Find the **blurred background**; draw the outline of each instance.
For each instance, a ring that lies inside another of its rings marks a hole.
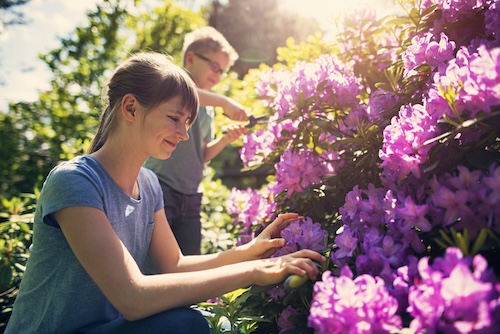
[[[209,24],[222,31],[240,54],[241,58],[234,68],[241,75],[261,61],[275,62],[276,47],[284,44],[287,37],[292,37],[303,41],[307,35],[317,30],[323,31],[324,39],[334,35],[337,21],[346,14],[352,14],[355,10],[372,9],[381,15],[400,10],[389,0],[356,0],[352,1],[332,0],[270,0],[266,1],[220,0],[177,0],[176,4],[196,12],[202,11]],[[0,111],[6,111],[8,102],[33,101],[38,98],[38,92],[49,89],[52,72],[38,56],[58,46],[61,40],[71,35],[77,27],[85,24],[87,12],[96,8],[100,0],[71,1],[61,0],[10,0],[0,2]],[[132,12],[149,11],[164,4],[164,0],[145,0],[141,1],[120,1]]]

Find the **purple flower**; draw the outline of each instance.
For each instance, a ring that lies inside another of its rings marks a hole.
[[[243,137],[243,144],[240,151],[240,157],[245,167],[250,167],[261,164],[265,158],[271,153],[274,147],[275,137],[272,132],[262,129],[255,131]]]
[[[416,205],[409,195],[405,200],[403,207],[398,207],[394,209],[397,215],[405,220],[405,224],[410,227],[417,226],[420,230],[425,231],[431,231],[431,225],[425,217],[428,210],[428,205]]]
[[[316,282],[307,326],[313,328],[317,334],[329,333],[387,333],[401,328],[401,318],[395,314],[398,308],[396,299],[390,295],[381,278],[368,275],[361,275],[352,280],[352,272],[344,269],[340,277],[333,277],[330,271],[325,272],[322,277],[322,281]]]
[[[433,332],[437,330],[447,333],[494,333],[494,329],[500,324],[499,309],[500,296],[498,286],[494,281],[494,274],[487,271],[487,264],[483,257],[477,254],[473,259],[463,257],[459,249],[451,247],[447,249],[445,257],[436,259],[431,266],[427,257],[421,259],[418,264],[420,278],[418,282],[409,288],[409,304],[408,311],[414,318],[409,327],[416,332]]]
[[[467,49],[462,48],[458,51],[455,59],[451,60],[449,64],[441,66],[433,78],[433,83],[429,91],[429,102],[435,106],[439,103],[444,108],[433,109],[439,111],[451,117],[464,116],[475,117],[477,113],[481,111],[489,113],[492,106],[500,104],[500,80],[498,79],[500,75],[500,48],[495,48],[491,50],[487,50],[485,46],[481,44],[476,53],[470,53]],[[442,103],[446,102],[447,106]],[[449,99],[453,96],[453,100]]]
[[[432,5],[436,4],[440,14],[439,18],[434,21],[432,30],[435,34],[439,34],[440,32],[447,31],[450,39],[456,42],[458,46],[469,44],[470,40],[476,36],[485,34],[484,24],[480,15],[478,15],[482,7],[491,1],[489,0],[426,0],[420,5],[421,12],[427,9]],[[453,26],[455,29],[449,29],[449,26]]]
[[[248,228],[254,226],[262,224],[267,218],[272,216],[272,214],[276,207],[276,203],[269,200],[269,194],[263,194],[259,191],[248,188],[245,190],[240,190],[233,188],[229,198],[226,202],[226,207],[229,214],[236,214],[235,223],[241,223],[244,228]]]
[[[296,324],[294,322],[290,320],[290,317],[299,315],[301,313],[291,306],[287,306],[281,313],[278,319],[278,327],[281,331],[278,333],[283,333],[288,330],[296,328]]]
[[[441,33],[439,41],[436,41],[432,33],[428,32],[423,36],[414,36],[411,41],[412,43],[405,51],[402,56],[404,66],[407,77],[418,73],[412,70],[416,67],[422,65],[427,65],[434,67],[453,58],[453,52],[456,46],[453,41],[449,41],[447,36],[443,33]]]
[[[427,140],[432,139],[437,134],[436,121],[436,117],[429,113],[426,105],[407,105],[400,108],[399,117],[394,117],[389,125],[384,130],[384,143],[379,155],[383,162],[380,164],[384,169],[382,177],[385,181],[386,185],[397,184],[407,177],[410,173],[419,179],[421,176],[420,166],[427,160],[431,145],[423,145]]]
[[[301,249],[310,249],[316,251],[320,251],[324,249],[326,245],[326,239],[328,235],[328,232],[322,229],[320,223],[314,223],[310,217],[307,217],[303,220],[298,220],[291,223],[281,232],[281,237],[286,240],[286,244],[275,253],[274,256],[280,256],[286,254],[288,254]]]
[[[358,244],[358,240],[350,230],[349,226],[344,226],[342,232],[338,234],[338,235],[335,239],[335,243],[339,249],[335,253],[335,257],[338,258],[351,257],[356,249]]]
[[[320,176],[327,174],[329,171],[329,166],[322,161],[317,155],[309,151],[300,151],[296,152],[291,149],[282,154],[279,162],[275,165],[276,173],[276,186],[273,190],[277,193],[286,191],[288,199],[295,192],[303,192],[308,186],[321,183]]]

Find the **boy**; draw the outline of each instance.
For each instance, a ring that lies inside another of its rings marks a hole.
[[[201,205],[203,189],[200,189],[205,164],[221,152],[227,146],[248,131],[243,125],[234,124],[228,127],[227,131],[219,138],[214,138],[213,131],[214,112],[213,107],[218,106],[223,108],[225,114],[231,119],[237,121],[244,121],[248,119],[243,107],[235,101],[222,95],[216,94],[209,91],[235,62],[238,56],[236,52],[220,32],[211,27],[203,27],[186,35],[183,48],[184,57],[183,61],[184,67],[195,81],[198,89],[201,106],[196,121],[189,130],[189,140],[179,143],[171,158],[166,160],[149,159],[144,166],[155,172],[159,179],[163,191],[166,215],[172,230],[184,255],[201,254]]]

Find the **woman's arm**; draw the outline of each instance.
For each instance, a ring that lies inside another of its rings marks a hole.
[[[319,272],[310,259],[321,260],[321,256],[315,252],[304,250],[284,257],[231,264],[207,270],[200,270],[192,272],[179,272],[156,275],[143,275],[131,255],[115,233],[106,216],[101,210],[89,207],[68,207],[53,214],[77,258],[104,294],[123,316],[129,320],[137,320],[171,308],[193,304],[251,284],[266,285],[279,282],[291,274],[308,275],[312,278]],[[156,224],[152,244],[152,253],[158,251],[156,243],[161,241],[167,245],[160,250],[168,252],[161,254],[161,265],[172,264],[174,270],[214,266],[218,263],[229,263],[240,258],[240,250],[233,250],[233,254],[227,253],[218,259],[209,256],[205,260],[189,264],[181,254],[171,232],[160,236],[155,234],[165,232],[164,227],[156,230]],[[266,241],[262,248],[277,247],[283,244],[279,241]],[[242,250],[244,257],[254,253]],[[159,254],[154,254],[154,258],[158,258]]]
[[[247,244],[243,245],[221,252],[212,254],[183,256],[176,242],[166,218],[163,210],[157,213],[150,252],[161,272],[170,272],[174,271],[178,272],[204,270],[245,261],[267,258],[273,254],[286,243],[280,236],[281,231],[293,221],[304,218],[295,213],[286,213],[280,215],[253,240]],[[175,258],[171,256],[165,256],[165,254],[177,254]]]

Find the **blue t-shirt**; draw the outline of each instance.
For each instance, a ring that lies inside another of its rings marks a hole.
[[[108,322],[120,316],[118,312],[109,302],[76,258],[57,223],[49,217],[50,214],[67,207],[76,206],[87,206],[97,208],[105,212],[114,230],[140,267],[142,267],[148,253],[153,227],[153,217],[155,212],[163,208],[162,192],[157,177],[149,170],[142,167],[137,179],[140,191],[140,199],[136,200],[125,194],[116,184],[98,161],[87,154],[59,165],[50,172],[45,182],[38,202],[34,219],[34,232],[31,253],[18,295],[14,304],[13,313],[6,329],[6,333],[69,333],[85,327]]]

